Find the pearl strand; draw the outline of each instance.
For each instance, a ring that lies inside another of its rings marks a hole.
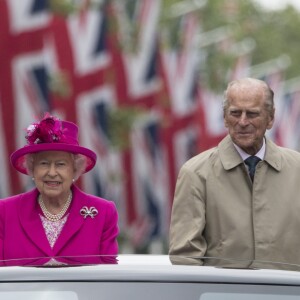
[[[55,222],[61,219],[64,215],[68,209],[70,205],[72,198],[72,193],[70,190],[70,193],[66,202],[63,208],[59,213],[54,215],[48,211],[43,201],[41,194],[39,195],[38,200],[39,204],[44,215],[47,219],[53,222]]]

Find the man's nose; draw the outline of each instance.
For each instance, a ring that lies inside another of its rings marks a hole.
[[[246,112],[242,112],[242,113],[239,120],[239,124],[243,126],[245,126],[249,124],[249,120]]]

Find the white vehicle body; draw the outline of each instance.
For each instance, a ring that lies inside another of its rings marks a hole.
[[[41,299],[46,300],[52,299],[59,300],[107,299],[112,300],[119,299],[126,300],[179,299],[185,300],[189,299],[206,300],[233,300],[244,299],[267,300],[300,299],[300,272],[289,271],[258,269],[230,269],[202,266],[187,266],[171,265],[168,256],[138,255],[120,255],[118,265],[98,265],[67,267],[0,267],[0,299],[17,300]]]

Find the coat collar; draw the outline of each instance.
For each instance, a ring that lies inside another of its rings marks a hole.
[[[47,256],[57,256],[64,246],[81,227],[84,222],[84,218],[80,214],[80,209],[84,206],[88,206],[88,198],[86,194],[81,191],[76,186],[72,186],[73,197],[68,219],[62,231],[53,248],[51,249],[39,216],[39,209],[37,199],[39,193],[37,189],[28,192],[21,195],[21,198],[18,207],[18,213],[21,224],[27,235],[38,248]]]
[[[221,161],[224,169],[229,170],[243,163],[243,161],[237,150],[235,148],[232,141],[231,137],[228,135],[219,143],[218,148],[219,152]],[[280,171],[282,167],[282,160],[280,151],[277,145],[267,138],[266,139],[266,151],[264,160],[272,167],[278,171]]]

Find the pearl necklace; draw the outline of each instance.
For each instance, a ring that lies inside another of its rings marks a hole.
[[[57,214],[53,214],[48,211],[43,201],[41,194],[39,195],[38,200],[39,204],[44,215],[47,219],[53,222],[55,222],[61,219],[64,215],[68,209],[70,205],[72,198],[72,193],[70,190],[70,193],[66,202],[62,210]]]

